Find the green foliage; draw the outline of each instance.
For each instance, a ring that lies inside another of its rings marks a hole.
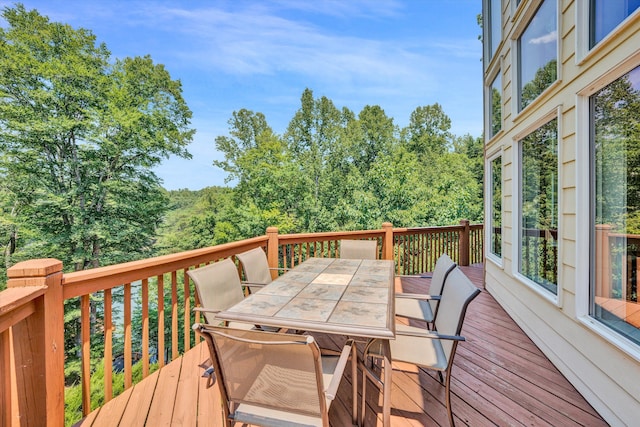
[[[0,160],[3,200],[3,224],[9,217],[21,236],[23,229],[38,236],[37,241],[8,240],[17,249],[4,259],[6,267],[23,253],[30,254],[29,245],[37,245],[38,257],[53,256],[62,260],[65,266],[77,270],[125,261],[149,255],[157,227],[166,208],[166,199],[157,177],[150,169],[172,154],[188,158],[185,147],[191,140],[193,131],[188,128],[191,113],[182,98],[180,82],[172,80],[162,65],[156,65],[148,56],[112,61],[105,44],[98,45],[91,31],[53,22],[46,17],[18,5],[5,8],[2,15],[9,26],[0,29],[0,143],[3,155]]]
[[[65,426],[71,426],[82,419],[82,385],[78,383],[65,387]],[[105,404],[104,391],[104,364],[100,362],[92,373],[90,382],[91,396],[91,410],[94,410]],[[113,396],[117,396],[124,391],[124,372],[114,372],[112,378]],[[135,363],[132,368],[132,380],[134,384],[142,380],[142,363]],[[158,364],[150,364],[149,371],[151,373],[155,372],[158,368]]]

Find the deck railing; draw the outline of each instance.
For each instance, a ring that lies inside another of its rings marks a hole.
[[[463,220],[459,226],[421,228],[394,228],[387,222],[378,230],[279,235],[277,228],[268,228],[265,236],[165,256],[65,274],[61,262],[53,259],[27,261],[17,264],[8,270],[8,289],[0,293],[0,426],[42,424],[57,426],[64,424],[64,327],[64,302],[79,298],[82,401],[82,414],[86,415],[98,404],[113,399],[114,334],[120,337],[125,390],[133,385],[133,351],[139,355],[143,378],[149,375],[153,361],[160,367],[189,349],[197,340],[191,329],[192,323],[201,321],[198,314],[191,309],[198,303],[193,286],[186,273],[190,269],[226,258],[256,247],[265,248],[271,267],[293,267],[309,257],[338,257],[340,239],[377,239],[380,258],[395,260],[398,274],[413,274],[432,270],[436,259],[445,251],[462,266],[483,261],[483,227]],[[103,364],[104,378],[100,395],[104,396],[100,402],[91,401],[91,377],[97,363]],[[91,360],[91,344],[102,343],[100,360]],[[121,302],[114,302],[116,294]]]

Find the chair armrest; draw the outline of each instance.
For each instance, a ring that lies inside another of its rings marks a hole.
[[[442,296],[438,295],[421,294],[409,293],[396,293],[395,296],[397,298],[417,299],[424,300],[440,300]]]
[[[417,275],[396,275],[396,277],[417,278],[432,278],[432,275],[430,274],[419,274]]]
[[[449,335],[441,334],[435,331],[421,330],[420,331],[416,330],[409,331],[401,330],[397,330],[395,335],[409,336],[425,338],[434,339],[439,339],[459,341],[466,341],[465,337],[458,335]]]
[[[195,307],[194,306],[193,311],[199,312],[214,313],[218,313],[222,311],[220,310],[212,309],[208,309],[201,307]]]
[[[244,286],[251,288],[261,288],[265,286],[265,284],[256,283],[248,282],[243,281],[242,283],[241,281],[241,285]]]
[[[330,383],[326,388],[325,391],[326,396],[331,400],[333,400],[337,394],[338,388],[342,379],[343,373],[345,368],[351,352],[355,345],[353,340],[349,339],[346,343],[342,350],[335,370]]]

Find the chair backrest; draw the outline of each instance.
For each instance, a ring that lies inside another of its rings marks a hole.
[[[258,247],[238,254],[236,256],[242,265],[246,281],[250,283],[259,284],[269,284],[272,280],[271,273],[270,271],[266,254],[262,248]]]
[[[319,346],[312,336],[289,335],[253,330],[241,330],[202,324],[193,326],[207,341],[223,400],[238,403],[244,403],[264,408],[322,418],[328,422],[328,408],[325,397]]]
[[[443,253],[436,262],[429,289],[429,295],[441,295],[447,278],[451,271],[453,271],[457,265],[446,253]],[[437,311],[439,307],[439,300],[429,300],[434,317],[437,316]]]
[[[480,293],[480,288],[479,290],[457,266],[448,274],[443,291],[438,314],[435,320],[435,329],[438,333],[446,335],[460,335],[468,304]],[[447,340],[441,340],[442,346],[448,361],[451,364],[452,354],[455,349],[455,341]]]
[[[340,258],[345,259],[368,259],[373,260],[377,259],[378,250],[377,247],[377,240],[358,240],[344,239],[340,241]]]
[[[186,271],[190,278],[194,281],[196,290],[201,306],[206,309],[217,310],[224,310],[243,300],[244,296],[237,269],[235,263],[229,259],[225,260],[191,270]],[[204,315],[207,323],[215,323],[214,314],[205,312]]]

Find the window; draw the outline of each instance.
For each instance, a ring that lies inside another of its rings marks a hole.
[[[491,94],[487,97],[490,104],[487,109],[491,115],[490,120],[489,138],[491,138],[497,134],[502,128],[502,88],[500,71],[498,72],[489,89]]]
[[[520,110],[526,107],[557,79],[557,0],[544,0],[525,30],[518,40],[518,93]]]
[[[591,245],[592,270],[590,300],[591,316],[636,343],[640,345],[640,318],[634,319],[632,314],[640,309],[640,299],[638,291],[640,275],[640,173],[640,117],[637,112],[640,107],[640,66],[590,96],[591,153],[591,166],[592,170],[591,195],[592,212]]]
[[[501,0],[489,0],[488,6],[489,8],[488,18],[489,38],[489,61],[493,58],[501,41],[501,26],[502,15],[501,6]]]
[[[490,161],[490,167],[489,176],[491,181],[489,189],[490,193],[489,198],[491,204],[490,207],[490,253],[500,258],[502,257],[502,169],[502,158],[499,156]]]
[[[521,164],[520,189],[520,235],[519,272],[527,278],[548,291],[557,295],[557,252],[558,190],[557,119],[553,119],[520,141]]]
[[[589,48],[592,48],[605,37],[620,23],[640,7],[640,0],[590,0],[590,29]]]

